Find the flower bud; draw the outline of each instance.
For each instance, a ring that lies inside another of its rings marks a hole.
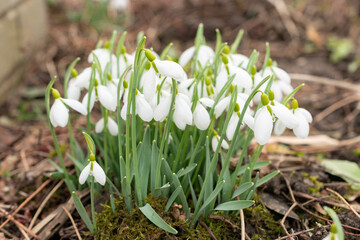
[[[61,97],[61,96],[58,90],[53,88],[52,89],[52,94],[54,99],[57,99]]]
[[[73,78],[75,78],[79,75],[78,74],[77,70],[73,68],[71,73]]]
[[[121,53],[123,56],[126,52],[126,47],[123,45],[121,49]]]
[[[151,68],[151,63],[149,62],[147,62],[145,66],[145,69],[148,70]]]
[[[234,110],[234,112],[238,113],[240,111],[240,107],[238,103],[236,103]]]
[[[268,66],[271,67],[272,65],[272,59],[270,57],[268,61]]]
[[[96,159],[94,154],[92,152],[89,157],[90,162],[91,161],[95,161]]]
[[[206,85],[209,86],[211,83],[211,78],[210,77],[206,77],[205,80]]]
[[[261,96],[261,101],[264,106],[269,104],[269,99],[267,95],[263,93]]]
[[[124,80],[123,83],[124,90],[125,89],[129,88],[128,87],[128,82]]]
[[[224,50],[224,54],[228,55],[230,53],[230,49],[228,45],[225,45]]]
[[[211,68],[208,68],[207,75],[209,76],[213,75],[213,72]]]
[[[109,49],[110,45],[110,41],[106,41],[104,45],[104,47],[105,49]]]
[[[150,62],[153,62],[156,58],[154,54],[153,54],[151,50],[147,49],[145,49],[145,55]]]
[[[226,65],[227,65],[229,61],[228,60],[227,56],[223,55],[222,56],[222,62]]]
[[[107,79],[110,80],[112,80],[112,76],[109,72],[107,75]]]
[[[292,106],[293,110],[297,109],[298,107],[298,102],[295,98],[292,102]]]
[[[269,100],[272,101],[274,100],[274,92],[270,90],[269,93]]]
[[[251,75],[255,75],[257,71],[256,67],[254,64],[251,69]]]
[[[95,79],[95,84],[94,84],[96,88],[99,84],[98,81],[99,80]]]

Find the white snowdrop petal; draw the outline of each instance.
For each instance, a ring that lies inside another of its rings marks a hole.
[[[221,147],[224,149],[229,149],[229,145],[225,140],[224,138],[221,144]]]
[[[283,69],[273,66],[272,68],[274,72],[280,81],[283,81],[289,84],[290,84],[291,80],[289,74],[284,71]]]
[[[261,145],[263,145],[267,143],[271,135],[273,127],[272,117],[266,107],[264,106],[258,110],[255,116],[254,125],[254,135],[257,142]]]
[[[96,98],[94,89],[91,93],[90,102],[89,111],[91,112],[94,106]],[[87,92],[83,98],[82,102],[83,106],[87,109],[88,103],[88,94]]]
[[[152,67],[151,69],[150,67],[149,71],[145,71],[141,79],[142,80],[143,88],[143,93],[146,100],[149,101],[155,96],[156,92],[156,77],[155,72]]]
[[[97,86],[98,96],[99,100],[102,105],[107,109],[111,111],[115,111],[116,107],[116,105],[114,105],[113,98],[113,97],[109,91],[105,86],[99,85]]]
[[[60,99],[56,99],[52,107],[53,111],[53,116],[52,114],[53,119],[57,124],[57,125],[61,127],[65,127],[67,125],[69,116],[68,110],[64,104],[62,103]]]
[[[90,169],[91,165],[89,162],[89,164],[85,166],[83,170],[81,172],[79,178],[79,182],[80,184],[84,184],[86,181],[90,173]]]
[[[282,104],[276,102],[274,106],[271,106],[272,110],[276,117],[282,121],[286,127],[292,129],[298,125],[298,122],[292,111]]]
[[[195,51],[195,47],[193,47],[195,46],[191,47],[187,49],[183,52],[179,58],[179,64],[183,67],[187,65],[193,57]]]
[[[250,59],[246,56],[241,54],[231,54],[229,60],[230,64],[231,64],[238,67],[241,63],[241,68],[243,68],[243,69],[247,67],[249,60]]]
[[[168,96],[164,96],[160,98],[160,102],[159,103],[155,109],[154,114],[154,118],[155,120],[160,122],[164,121],[164,120],[168,114],[170,109],[171,101],[171,97],[170,95]]]
[[[87,113],[86,109],[83,104],[76,100],[71,99],[67,99],[61,98],[61,99],[64,103],[70,107],[83,115],[87,115]]]
[[[121,110],[121,113],[120,114],[122,119],[125,120],[126,120],[127,110],[127,104],[128,106],[127,102],[125,102]],[[131,110],[130,113],[131,115]]]
[[[96,123],[95,128],[95,132],[97,133],[101,133],[103,131],[104,127],[104,118],[102,118]]]
[[[192,114],[190,106],[188,104],[184,98],[179,94],[176,96],[175,103],[175,107],[174,116],[176,111],[177,115],[177,119],[178,118],[183,122],[189,125],[192,125]]]
[[[165,60],[161,60],[155,59],[154,62],[160,74],[174,79],[177,81],[181,82],[182,81],[187,79],[183,77],[187,76],[186,75],[182,67],[177,63],[173,61]]]
[[[281,90],[285,95],[288,95],[289,94],[294,90],[290,83],[284,82],[285,81],[280,81],[278,82]]]
[[[50,109],[50,111],[49,115],[50,121],[53,126],[53,127],[57,127],[58,125],[58,124],[55,119],[54,116],[54,110],[53,105]]]
[[[279,136],[282,135],[283,132],[285,131],[286,127],[282,122],[282,121],[278,119],[275,123],[274,127],[274,131],[275,135]]]
[[[213,136],[212,138],[212,142],[211,143],[213,152],[215,152],[217,147],[218,141],[216,137],[217,136]]]
[[[75,84],[74,85],[79,88],[88,88],[90,83],[91,73],[92,70],[91,67],[89,67],[85,69],[76,77],[75,82]]]
[[[136,112],[143,121],[150,122],[153,118],[154,114],[152,109],[149,103],[146,101],[144,96],[139,94],[139,95],[136,96]]]
[[[230,119],[226,130],[226,134],[227,138],[231,141],[232,140],[235,133],[236,127],[239,119],[237,115],[238,114],[233,114]]]
[[[298,120],[299,124],[295,127],[293,129],[294,134],[299,138],[303,138],[303,139],[308,137],[309,131],[309,125],[306,119],[302,114],[301,112],[297,111],[295,111],[295,116]]]
[[[111,118],[109,116],[108,120],[107,127],[111,135],[116,136],[118,135],[118,126],[116,122]]]
[[[215,54],[213,49],[205,45],[201,45],[203,46],[200,46],[197,58],[197,62],[198,60],[201,66],[205,66],[207,63],[211,63],[213,58]]]
[[[185,130],[186,126],[186,124],[183,120],[180,112],[175,110],[173,116],[173,121],[178,128],[182,130]]]
[[[96,181],[97,182],[102,185],[105,185],[106,181],[106,176],[104,171],[99,164],[95,161],[93,163],[93,175]]]
[[[254,128],[254,118],[250,115],[246,113],[245,114],[243,120],[243,121],[252,131]]]
[[[201,130],[206,130],[208,127],[210,123],[210,118],[209,114],[205,108],[199,103],[198,102],[194,111],[193,116],[195,126]]]
[[[68,99],[73,99],[78,101],[80,97],[81,93],[81,89],[80,88],[76,86],[75,81],[75,79],[71,79],[69,82],[69,83],[67,91],[67,95]]]
[[[304,116],[308,123],[311,123],[313,119],[311,113],[307,110],[303,108],[297,108],[299,109],[295,110],[295,112],[298,111],[300,111],[303,116]]]
[[[188,106],[191,107],[192,105],[190,98],[186,95],[182,93],[178,93],[178,95],[181,99],[185,101]]]
[[[230,76],[233,76],[231,75],[236,74],[235,78],[233,82],[235,84],[238,86],[238,91],[241,92],[243,87],[245,90],[251,89],[252,85],[252,79],[248,72],[241,68],[229,65],[231,66],[229,66]]]
[[[213,100],[209,98],[200,98],[199,100],[204,106],[209,107],[211,108],[214,104],[215,103],[214,100]]]
[[[226,109],[227,109],[230,103],[230,97],[227,97],[219,101],[215,107],[214,111],[216,119],[217,118],[219,118],[225,110]]]

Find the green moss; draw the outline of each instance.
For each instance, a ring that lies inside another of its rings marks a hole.
[[[170,211],[165,213],[164,208],[166,204],[166,200],[149,195],[146,202],[150,204],[154,209],[166,222],[177,230],[178,234],[171,234],[159,228],[150,222],[141,212],[137,207],[128,214],[126,210],[124,201],[121,199],[114,199],[115,207],[116,205],[117,212],[113,214],[110,204],[105,204],[101,213],[97,215],[97,227],[98,225],[97,233],[93,236],[97,239],[115,239],[132,239],[130,240],[144,239],[210,239],[210,237],[206,230],[200,226],[195,229],[191,229],[185,221],[175,220]]]
[[[307,173],[302,173],[303,180],[309,180],[314,184],[313,186],[309,186],[308,189],[311,194],[315,194],[320,192],[320,191],[324,186],[324,184],[316,179],[318,179],[318,176],[312,176]]]
[[[275,219],[273,214],[264,207],[260,202],[258,195],[255,198],[256,203],[250,208],[244,210],[245,220],[247,224],[251,224],[255,229],[255,233],[251,239],[275,239],[283,234],[283,230],[280,224],[280,219]]]

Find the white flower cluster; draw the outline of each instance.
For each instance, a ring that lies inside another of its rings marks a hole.
[[[246,56],[239,54],[232,54],[226,45],[219,58],[220,62],[215,70],[216,54],[212,48],[202,45],[196,50],[194,46],[183,52],[179,59],[179,63],[171,60],[160,60],[157,54],[147,49],[145,51],[145,66],[140,79],[140,83],[136,86],[135,107],[135,113],[145,122],[163,122],[168,115],[170,108],[174,108],[172,120],[179,129],[184,130],[187,125],[196,127],[200,130],[208,130],[211,120],[220,118],[230,110],[231,96],[232,92],[237,89],[236,105],[226,130],[226,137],[230,142],[234,137],[236,127],[249,95],[261,80],[270,75],[274,78],[269,95],[264,93],[266,84],[262,85],[246,110],[243,119],[243,123],[253,130],[256,141],[262,145],[268,141],[273,131],[277,135],[282,134],[285,128],[292,129],[295,135],[300,138],[307,138],[309,131],[309,124],[312,120],[311,114],[307,110],[298,107],[297,101],[293,98],[291,110],[280,102],[284,97],[293,91],[288,74],[283,70],[273,65],[270,58],[268,66],[261,72],[254,71],[254,67],[250,74],[246,71],[249,60]],[[97,101],[110,112],[106,121],[102,118],[96,123],[95,130],[98,133],[103,131],[106,122],[111,135],[118,135],[118,128],[112,113],[120,106],[121,116],[125,121],[127,112],[130,77],[128,72],[123,79],[119,79],[126,69],[134,64],[135,54],[128,54],[124,50],[118,58],[106,48],[93,50],[88,59],[89,63],[97,63],[97,68],[88,67],[79,74],[74,72],[73,77],[69,82],[67,94],[68,99],[61,98],[57,91],[52,93],[56,100],[51,109],[50,118],[53,125],[64,127],[68,120],[68,111],[64,104],[85,115],[89,104],[90,112]],[[231,77],[233,77],[230,87],[220,98],[216,105],[214,101]],[[183,69],[192,64],[196,65],[198,70],[190,77]],[[80,102],[81,91],[88,89],[92,78],[96,79],[91,93],[86,93]],[[214,129],[212,144],[214,150],[218,142],[219,137]],[[177,88],[173,106],[171,106],[173,87]],[[214,106],[214,115],[210,117],[209,110]],[[227,142],[223,141],[222,148],[228,148]],[[256,111],[256,103],[263,105]],[[172,78],[177,82],[174,87]],[[118,96],[118,85],[120,90]]]

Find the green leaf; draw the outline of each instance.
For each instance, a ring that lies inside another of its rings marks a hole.
[[[268,65],[268,62],[270,58],[270,47],[268,42],[266,42],[266,52],[263,65],[261,73],[263,76],[264,71]]]
[[[353,189],[360,189],[360,169],[358,165],[356,163],[345,160],[337,160],[325,159],[321,161],[321,165],[323,165],[326,169],[326,171],[334,175],[338,176],[342,178],[346,181],[351,184]]]
[[[84,207],[81,201],[77,195],[76,192],[72,192],[72,195],[74,202],[75,207],[79,214],[82,219],[91,233],[94,233],[95,231],[93,224]]]
[[[338,239],[340,240],[344,240],[344,233],[341,222],[340,221],[337,215],[334,210],[325,206],[324,209],[329,215],[332,219],[333,220],[336,227]]]
[[[249,200],[234,200],[236,201],[231,201],[224,203],[221,204],[216,207],[215,210],[223,211],[227,211],[238,210],[247,208],[251,206],[255,203],[255,201]]]
[[[160,60],[163,60],[172,46],[173,46],[173,43],[169,43],[164,49],[161,54],[160,56]]]
[[[157,226],[166,231],[170,233],[176,234],[178,233],[176,229],[173,228],[164,221],[154,210],[148,203],[144,206],[139,208],[144,215],[153,223]]]
[[[232,199],[238,196],[249,189],[254,185],[252,182],[249,182],[245,183],[238,187],[234,192],[232,196]]]
[[[260,186],[270,180],[274,177],[279,174],[280,171],[278,170],[275,171],[263,177],[257,182],[256,187],[256,188]]]
[[[268,161],[259,161],[261,162],[256,162],[254,166],[253,170],[256,170],[266,166],[270,164],[270,162]],[[246,168],[250,166],[251,165],[247,164],[239,168],[239,170],[237,176],[239,176],[243,174],[245,172]]]
[[[168,211],[171,206],[179,194],[181,190],[181,186],[178,186],[175,190],[171,195],[167,202],[166,206],[165,207],[165,211]]]
[[[197,165],[196,163],[192,163],[192,164],[188,166],[184,169],[183,168],[178,171],[177,174],[177,175],[179,178],[187,174],[193,170]]]
[[[239,45],[240,45],[241,41],[243,37],[244,31],[242,28],[240,31],[239,29],[239,31],[232,45],[231,44],[230,52],[231,54],[235,54]]]
[[[94,142],[90,135],[85,132],[82,132],[86,140],[88,147],[90,151],[90,153],[94,154],[95,156],[96,150],[95,144]]]

